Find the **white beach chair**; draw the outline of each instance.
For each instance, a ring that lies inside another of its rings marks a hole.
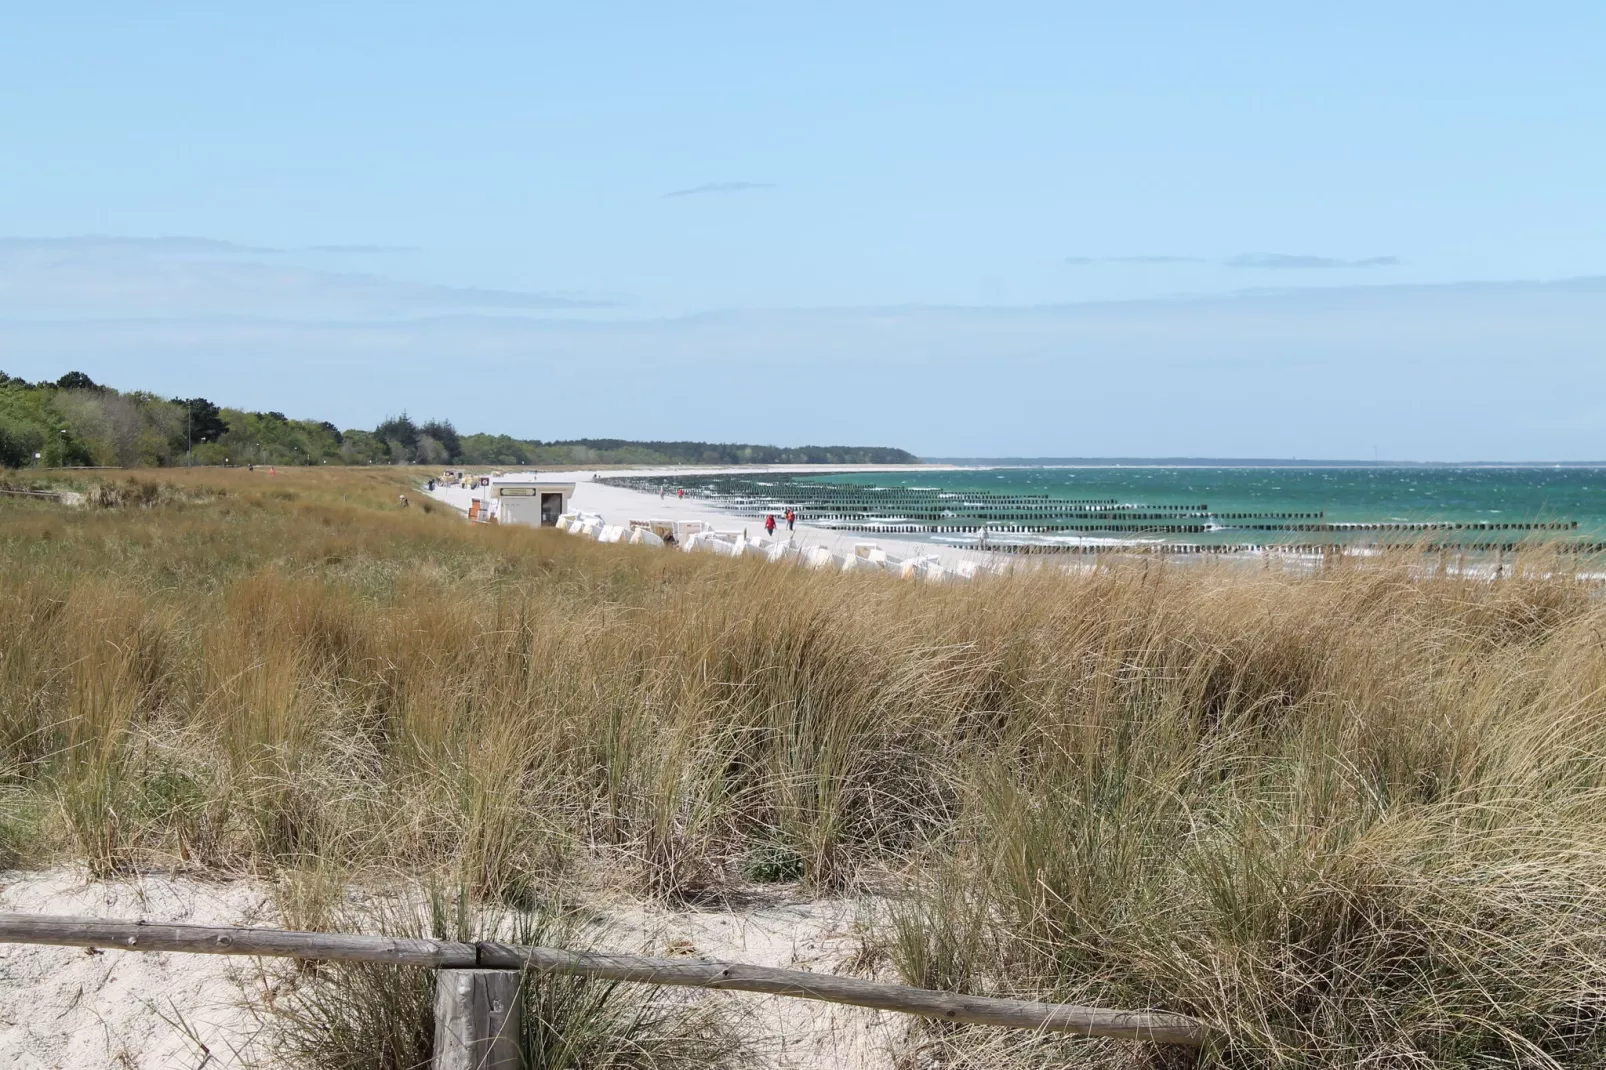
[[[802,561],[806,566],[816,569],[833,569],[841,567],[841,561],[829,548],[822,546],[813,546],[802,552]]]
[[[894,568],[900,577],[906,579],[917,579],[922,578],[925,569],[936,561],[935,557],[928,555],[921,555],[900,561]]]

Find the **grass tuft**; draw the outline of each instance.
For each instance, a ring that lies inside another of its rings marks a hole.
[[[637,1070],[732,1067],[742,1063],[743,1049],[714,1004],[650,988],[572,977],[544,977],[526,972],[520,984],[523,1065],[530,1070],[587,1070],[597,1067]],[[271,1000],[256,1006],[271,1030],[274,1053],[288,1065],[317,1070],[420,1070],[429,1066],[433,1046],[435,979],[433,971],[359,963],[326,963],[285,976]],[[464,891],[447,898],[435,892],[409,904],[391,900],[379,907],[379,929],[387,935],[468,941],[487,939],[557,948],[594,946],[601,933],[574,916],[549,909],[516,912],[472,906]],[[372,916],[327,904],[319,911],[328,928],[350,932],[372,927]]]

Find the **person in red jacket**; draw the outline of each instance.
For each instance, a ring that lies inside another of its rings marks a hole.
[[[768,535],[773,537],[776,527],[776,520],[773,513],[766,514],[764,526]]]
[[[789,532],[795,530],[795,524],[796,516],[795,512],[792,508],[788,507],[785,512],[784,516],[786,521]]]

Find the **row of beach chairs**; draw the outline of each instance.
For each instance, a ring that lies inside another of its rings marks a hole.
[[[777,563],[788,563],[823,571],[876,572],[929,582],[944,582],[974,579],[980,572],[1008,568],[1007,562],[982,564],[965,560],[952,569],[945,568],[935,553],[921,553],[901,558],[871,542],[854,543],[853,552],[841,555],[824,546],[799,547],[790,537],[749,536],[744,530],[717,529],[701,521],[633,520],[623,525],[608,524],[601,516],[585,513],[562,514],[557,523],[557,529],[605,543],[678,547],[689,552],[705,552],[728,557],[755,557]]]

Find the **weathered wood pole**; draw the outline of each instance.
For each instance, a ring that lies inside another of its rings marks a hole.
[[[506,969],[437,969],[433,1070],[520,1070],[519,1034],[520,1030],[519,971]]]
[[[1196,1018],[1171,1012],[1119,1010],[949,993],[807,971],[617,953],[563,950],[483,941],[471,944],[423,939],[139,922],[67,916],[0,913],[0,942],[116,949],[373,962],[438,968],[442,972],[479,969],[593,977],[625,982],[756,992],[879,1009],[947,1021],[1195,1046],[1206,1044],[1213,1027]],[[1202,546],[1167,547],[1167,551],[1201,552]],[[1111,548],[1087,547],[1092,553]]]

